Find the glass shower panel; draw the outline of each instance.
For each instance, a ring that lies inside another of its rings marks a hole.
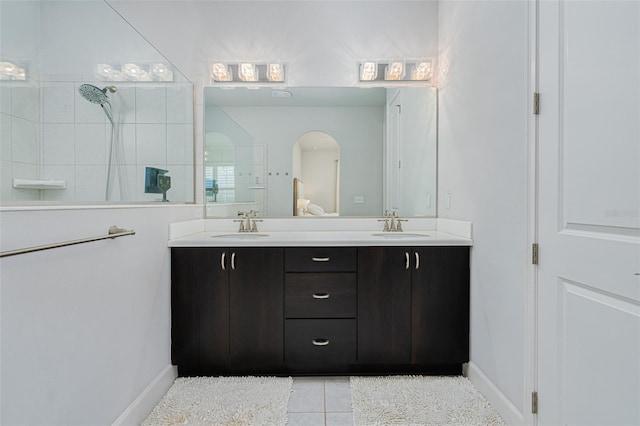
[[[232,119],[219,107],[208,104],[206,108],[205,149],[205,194],[208,210],[211,215],[237,207],[240,211],[249,210],[260,210],[259,206],[255,206],[254,175],[254,138],[249,134]]]
[[[0,141],[1,153],[0,200],[4,204],[18,204],[25,201],[43,201],[61,204],[83,202],[156,202],[162,200],[162,193],[146,191],[145,174],[148,167],[165,170],[172,182],[166,197],[173,202],[194,202],[193,84],[105,2],[49,1],[20,2],[4,1],[0,3],[1,29],[1,61],[15,63],[25,68],[26,80],[20,81],[0,77],[2,133]]]

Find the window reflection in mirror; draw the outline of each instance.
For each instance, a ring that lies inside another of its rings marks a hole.
[[[273,96],[271,88],[252,89],[236,88],[232,90],[211,87],[205,89],[205,130],[206,140],[205,179],[207,217],[236,216],[238,211],[255,210],[262,216],[290,217],[298,214],[298,200],[294,194],[294,178],[299,179],[305,190],[305,199],[310,203],[301,213],[308,217],[308,206],[321,208],[319,216],[381,216],[386,209],[396,208],[402,216],[435,216],[436,130],[436,89],[427,87],[385,88],[287,88],[290,97]],[[325,182],[310,189],[308,179],[296,164],[296,144],[308,136],[324,134],[339,144],[339,161],[331,166],[315,167],[325,175]],[[233,166],[234,199],[216,197],[213,193],[213,179],[218,185],[218,196],[221,190],[217,175],[219,166]],[[233,153],[214,148],[209,139],[215,132],[227,136],[233,146]]]

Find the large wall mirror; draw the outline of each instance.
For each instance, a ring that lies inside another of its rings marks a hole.
[[[257,211],[259,215],[273,217],[317,217],[380,216],[387,210],[397,210],[401,216],[436,216],[437,90],[429,87],[375,88],[332,88],[324,87],[273,89],[225,88],[209,87],[204,89],[205,111],[205,189],[206,213],[208,217],[229,217],[248,210]]]
[[[193,84],[185,76],[104,1],[73,1],[39,0],[35,1],[0,1],[0,205],[49,205],[158,202],[194,203]]]

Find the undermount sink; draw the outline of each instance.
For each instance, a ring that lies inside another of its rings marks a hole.
[[[236,234],[231,234],[215,235],[211,237],[213,238],[217,238],[238,239],[257,239],[261,237],[266,237],[270,235],[268,234],[252,233],[234,233]]]
[[[416,234],[400,232],[387,232],[385,233],[379,233],[373,234],[374,237],[378,237],[392,239],[401,239],[422,238],[427,237],[430,235],[422,234]]]

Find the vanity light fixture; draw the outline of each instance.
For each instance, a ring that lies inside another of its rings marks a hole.
[[[0,61],[0,80],[17,80],[22,81],[26,80],[26,70],[11,62],[7,61]]]
[[[210,76],[213,82],[218,83],[284,83],[285,79],[285,70],[283,63],[273,62],[262,63],[256,62],[248,62],[230,63],[216,62],[211,64]]]
[[[213,63],[211,69],[211,76],[215,81],[224,82],[228,82],[233,80],[232,73],[229,67],[222,63]]]
[[[431,62],[427,61],[419,62],[413,65],[412,73],[411,76],[411,80],[430,80],[432,76],[432,69]]]
[[[405,66],[404,62],[396,61],[387,65],[385,69],[385,80],[402,80],[405,75]]]
[[[376,80],[378,72],[378,66],[376,62],[363,62],[360,66],[360,81],[371,81]]]
[[[165,64],[161,63],[154,63],[150,65],[150,73],[160,81],[173,81],[173,73]]]
[[[135,80],[139,77],[141,76],[142,70],[137,64],[131,63],[126,63],[122,65],[122,71],[128,76]]]
[[[259,72],[255,65],[251,63],[240,63],[239,68],[238,75],[241,80],[247,82],[254,82],[258,81]]]
[[[95,66],[94,72],[95,76],[104,81],[125,81],[148,82],[156,81],[165,82],[170,82],[174,81],[173,72],[168,65],[161,63],[154,63],[146,65],[141,65],[134,63],[125,63],[118,69],[110,64],[100,63]]]
[[[359,64],[359,82],[366,82],[377,83],[392,82],[402,83],[415,82],[430,82],[433,74],[432,60],[380,60],[378,61],[364,61]]]
[[[284,69],[282,64],[278,63],[269,63],[268,66],[268,72],[267,76],[270,82],[284,82]]]

